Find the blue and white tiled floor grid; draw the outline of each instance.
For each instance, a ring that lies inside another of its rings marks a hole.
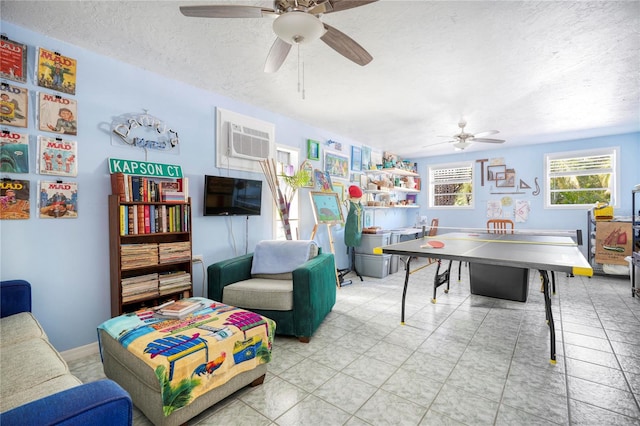
[[[463,268],[463,282],[453,281],[448,295],[439,289],[436,305],[431,303],[434,264],[411,275],[408,296],[406,325],[400,325],[400,311],[404,272],[400,271],[383,279],[366,277],[338,290],[336,306],[307,345],[294,338],[277,336],[265,383],[254,388],[245,388],[190,421],[190,425],[517,425],[640,425],[640,298],[631,298],[629,278],[601,277],[568,277],[558,273],[557,295],[552,296],[557,345],[557,364],[549,363],[549,334],[537,272],[531,272],[528,299],[525,304],[469,294],[468,272]],[[104,377],[99,355],[70,362],[70,369],[84,382]],[[136,408],[133,425],[150,425],[149,421]]]

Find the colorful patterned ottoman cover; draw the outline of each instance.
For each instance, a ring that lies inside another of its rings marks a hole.
[[[236,390],[264,376],[267,364],[271,359],[271,352],[276,325],[272,320],[249,311],[227,305],[205,298],[194,297],[185,300],[201,304],[200,308],[181,318],[168,318],[153,310],[145,310],[112,318],[99,326],[99,342],[106,375],[123,386],[131,395],[134,402],[154,424],[170,425],[183,423]],[[154,397],[160,399],[150,404],[149,400]]]

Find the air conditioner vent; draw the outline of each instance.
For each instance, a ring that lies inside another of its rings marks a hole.
[[[229,123],[230,134],[229,139],[230,143],[228,156],[242,158],[257,161],[269,158],[270,152],[270,146],[269,133],[267,132],[240,125],[233,123]]]

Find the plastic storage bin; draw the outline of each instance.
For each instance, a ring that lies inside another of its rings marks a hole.
[[[357,271],[363,276],[382,278],[386,277],[389,273],[391,259],[391,255],[389,254],[376,255],[356,253],[355,258],[355,266]]]
[[[380,233],[378,234],[362,234],[361,245],[355,248],[355,252],[358,253],[372,255],[374,248],[379,247],[385,246],[390,244],[390,237],[391,233]]]
[[[469,263],[470,283],[470,289],[472,294],[515,301],[525,302],[527,300],[529,275],[529,269],[505,266],[501,266],[473,263]]]

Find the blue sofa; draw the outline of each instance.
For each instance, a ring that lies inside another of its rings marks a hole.
[[[107,426],[132,425],[132,403],[129,394],[112,380],[102,380],[85,384],[71,374],[66,363],[51,344],[40,325],[31,313],[31,285],[27,282],[22,280],[0,281],[0,425],[5,426],[18,425],[22,426],[37,425],[102,425]]]

